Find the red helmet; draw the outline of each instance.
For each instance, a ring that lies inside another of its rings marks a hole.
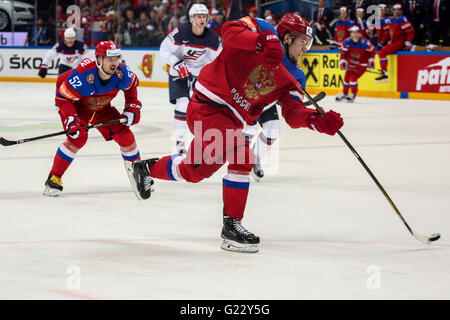
[[[312,41],[312,29],[309,24],[305,19],[298,15],[291,13],[287,13],[281,18],[277,27],[277,32],[280,39],[283,40],[284,35],[288,32],[294,41],[296,37],[300,35],[305,34],[310,37],[311,41],[309,41],[308,50],[311,45]]]
[[[119,56],[121,55],[121,51],[118,45],[113,41],[109,40],[110,41],[102,41],[98,43],[95,49],[95,55],[98,56]]]

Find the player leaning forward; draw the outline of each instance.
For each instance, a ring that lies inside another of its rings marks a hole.
[[[221,50],[220,39],[216,32],[206,27],[209,17],[209,13],[207,7],[202,4],[194,4],[189,11],[189,15],[191,24],[186,24],[174,29],[164,40],[161,44],[160,49],[160,56],[165,62],[171,66],[169,77],[169,89],[170,103],[175,105],[174,112],[173,137],[176,139],[177,153],[186,153],[185,146],[186,116],[186,110],[189,102],[190,92],[190,88],[197,78],[201,69],[207,64],[214,60]]]
[[[150,198],[150,188],[145,188],[145,179],[150,177],[167,180],[183,180],[194,183],[210,177],[228,160],[228,172],[223,179],[223,209],[222,249],[233,251],[250,252],[258,252],[259,237],[245,229],[242,224],[249,189],[250,175],[254,160],[254,154],[242,134],[243,123],[252,124],[261,114],[265,104],[278,100],[282,110],[282,114],[289,126],[296,128],[306,127],[332,135],[344,124],[339,114],[331,111],[322,116],[312,109],[307,108],[299,99],[295,87],[285,75],[286,69],[281,63],[284,53],[278,37],[269,30],[262,32],[260,25],[268,22],[248,17],[235,21],[227,22],[222,28],[222,36],[225,42],[223,50],[214,61],[203,68],[196,83],[195,89],[187,110],[187,123],[194,137],[186,156],[176,155],[134,162],[132,166],[136,177],[136,186],[142,198]],[[307,51],[312,39],[307,35],[308,23],[299,16],[288,14],[279,21],[286,24],[285,33],[279,35],[282,45],[288,47],[292,55]]]
[[[67,71],[58,77],[55,102],[59,108],[59,113],[64,128],[67,132],[67,139],[58,147],[51,170],[45,185],[44,195],[51,196],[58,196],[63,190],[61,178],[74,159],[77,152],[87,143],[88,135],[83,126],[124,118],[126,119],[126,123],[120,123],[97,128],[103,136],[106,141],[113,140],[119,145],[125,164],[140,159],[139,151],[133,134],[129,127],[139,122],[141,103],[138,99],[137,94],[138,78],[129,68],[121,63],[121,49],[112,41],[102,41],[97,46],[95,50],[96,59],[85,59],[74,69]],[[122,114],[109,103],[116,96],[119,90],[123,90],[125,98],[125,108]]]

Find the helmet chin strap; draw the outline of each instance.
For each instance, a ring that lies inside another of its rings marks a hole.
[[[113,74],[109,74],[104,71],[102,67],[103,65],[103,59],[102,57],[101,62],[99,65],[96,58],[96,63],[97,67],[103,75],[107,77],[111,77],[112,75]]]
[[[295,39],[296,38],[293,38],[291,33],[288,31],[289,34],[292,40],[293,41],[289,44],[286,44],[285,40],[284,42],[284,35],[283,38],[283,43],[282,43],[285,49],[285,52],[286,56],[291,62],[296,63],[295,59],[291,59],[289,55],[289,49],[290,45],[292,45]]]

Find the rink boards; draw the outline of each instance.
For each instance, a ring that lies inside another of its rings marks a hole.
[[[428,99],[450,100],[450,52],[400,52],[398,55],[388,55],[388,63],[389,83],[376,83],[375,79],[378,75],[374,73],[365,73],[359,80],[359,96],[394,98],[405,98]],[[0,48],[0,81],[51,82],[55,82],[59,63],[59,59],[55,59],[49,67],[48,76],[44,79],[39,78],[37,74],[44,55],[50,48],[34,48],[11,47],[7,48]],[[312,94],[324,91],[330,95],[337,94],[342,88],[344,73],[339,67],[339,50],[313,50],[302,56],[299,62],[307,77],[307,87]],[[168,87],[168,66],[163,63],[157,49],[142,50],[142,48],[131,49],[123,49],[123,57],[125,62],[139,77],[141,86],[158,87]],[[375,60],[375,71],[380,69],[378,56]],[[89,51],[93,55],[93,48]]]

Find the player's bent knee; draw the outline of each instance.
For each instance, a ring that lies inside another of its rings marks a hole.
[[[135,138],[133,133],[129,128],[129,127],[124,126],[124,128],[118,132],[116,132],[113,136],[114,141],[116,141],[120,146],[124,147],[129,146],[135,143]]]

